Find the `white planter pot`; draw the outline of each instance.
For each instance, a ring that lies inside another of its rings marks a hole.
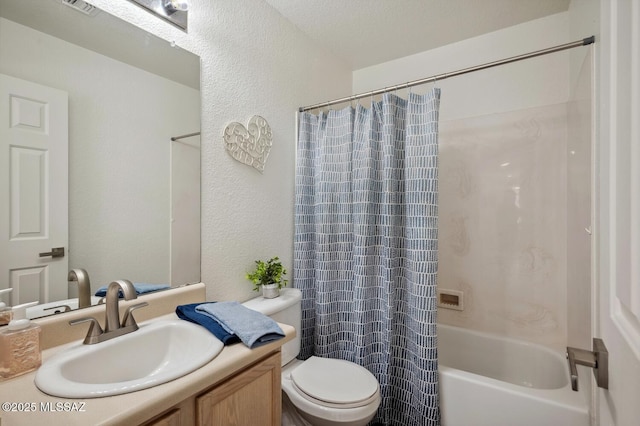
[[[277,297],[280,295],[280,289],[278,288],[278,284],[270,284],[268,285],[263,285],[262,287],[262,291],[263,297],[269,299]]]

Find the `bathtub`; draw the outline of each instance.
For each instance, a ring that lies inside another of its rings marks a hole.
[[[446,325],[438,324],[438,349],[442,426],[586,426],[590,425],[588,403],[589,397],[588,384],[590,369],[579,370],[580,392],[571,391],[567,365],[564,355],[538,345]]]

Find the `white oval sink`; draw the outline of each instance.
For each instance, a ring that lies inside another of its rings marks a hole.
[[[42,391],[50,395],[69,398],[94,398],[129,393],[159,385],[183,376],[201,367],[217,356],[223,348],[223,343],[204,328],[182,320],[159,320],[142,323],[137,331],[101,343],[90,345],[76,344],[48,359],[38,370],[35,379],[36,386]]]

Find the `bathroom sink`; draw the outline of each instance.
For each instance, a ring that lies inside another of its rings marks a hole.
[[[217,356],[223,348],[223,344],[203,327],[181,320],[158,320],[142,323],[137,331],[100,343],[91,345],[75,344],[45,361],[36,374],[35,383],[40,390],[50,395],[69,398],[93,398],[124,394],[156,386],[183,376],[201,367]]]

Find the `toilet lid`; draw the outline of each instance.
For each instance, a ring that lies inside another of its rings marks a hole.
[[[298,389],[319,402],[324,402],[334,405],[345,405],[356,406],[368,404],[379,389],[377,380],[369,371],[358,365],[348,361],[316,357],[311,357],[305,361],[291,372],[291,380]]]

